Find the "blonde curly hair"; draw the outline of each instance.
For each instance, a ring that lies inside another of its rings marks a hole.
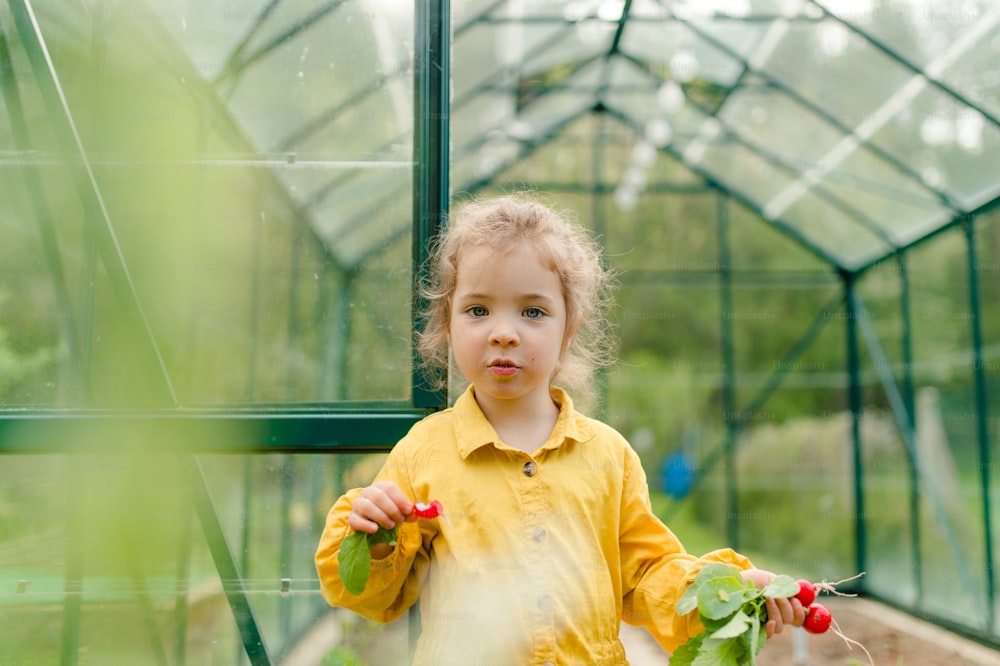
[[[426,303],[423,331],[418,333],[417,350],[429,376],[441,378],[436,389],[446,390],[448,381],[449,360],[448,334],[458,266],[464,252],[471,248],[488,248],[501,255],[519,244],[528,243],[540,250],[560,279],[567,312],[567,331],[576,323],[577,328],[561,359],[552,381],[586,399],[593,399],[594,377],[596,370],[612,363],[614,342],[608,313],[615,274],[605,265],[602,247],[587,229],[571,221],[571,215],[553,208],[524,193],[470,200],[456,209],[431,249],[420,291]]]

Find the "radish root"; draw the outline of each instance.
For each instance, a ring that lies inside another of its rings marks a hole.
[[[854,649],[851,647],[855,645],[858,647],[864,652],[870,664],[874,666],[874,660],[866,648],[859,642],[849,638],[843,633],[835,619],[832,620],[833,628],[833,632],[843,640],[844,640],[847,645],[849,650]]]
[[[831,583],[825,580],[819,583],[815,584],[817,591],[823,591],[837,596],[848,597],[856,597],[858,594],[852,594],[839,592],[836,588],[838,586],[848,582],[856,580],[864,576],[866,572],[862,572],[854,576]]]

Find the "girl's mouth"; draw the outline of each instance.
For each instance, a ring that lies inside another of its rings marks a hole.
[[[492,373],[502,376],[508,376],[513,374],[519,370],[518,366],[512,362],[508,361],[496,361],[490,364],[489,368]]]

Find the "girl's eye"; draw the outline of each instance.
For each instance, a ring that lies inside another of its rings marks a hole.
[[[545,313],[541,308],[535,307],[529,307],[524,311],[524,315],[526,318],[533,319],[541,318]]]
[[[483,306],[471,306],[466,310],[468,314],[474,317],[482,317],[488,315],[488,310]]]

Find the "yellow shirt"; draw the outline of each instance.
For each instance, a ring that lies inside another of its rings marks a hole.
[[[422,629],[416,648],[414,664],[539,664],[627,664],[619,637],[620,620],[647,628],[668,652],[702,629],[695,612],[679,618],[674,611],[676,601],[700,568],[710,561],[728,562],[744,569],[752,567],[747,559],[726,548],[699,558],[687,554],[678,539],[651,511],[646,478],[636,453],[622,436],[607,425],[578,413],[564,390],[551,389],[561,413],[547,442],[532,454],[504,445],[480,410],[470,387],[451,408],[422,419],[391,451],[377,478],[393,481],[414,501],[440,500],[449,519],[424,519],[400,525],[396,549],[386,559],[374,560],[366,589],[357,597],[344,590],[338,574],[337,551],[348,532],[347,517],[360,488],[349,491],[331,507],[315,559],[323,593],[328,602],[382,623],[399,618],[419,597]]]

